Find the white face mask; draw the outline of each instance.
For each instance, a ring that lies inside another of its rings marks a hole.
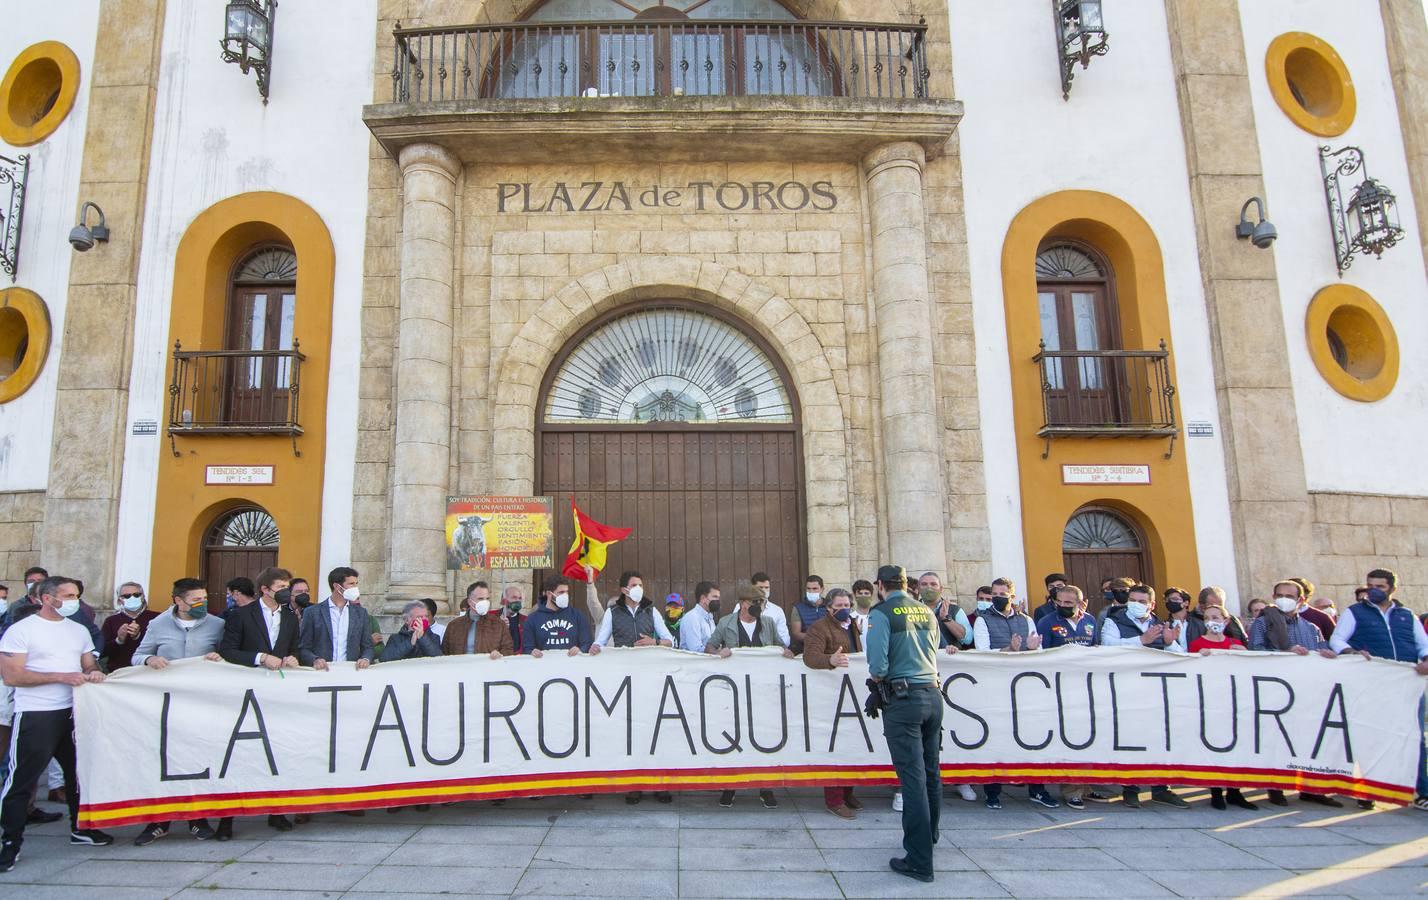
[[[137,613],[146,605],[143,597],[131,597],[121,601],[123,609],[130,613]]]
[[[562,609],[568,608],[569,602],[569,594],[558,594],[554,597],[557,608]]]
[[[808,591],[805,595],[806,601],[812,604],[818,603],[821,595],[815,591]]]
[[[1220,621],[1206,621],[1206,627],[1207,631],[1212,634],[1222,634],[1225,630],[1225,623]]]
[[[643,599],[643,590],[642,586],[637,585],[628,589],[628,595],[631,602],[638,604]]]
[[[477,617],[485,616],[489,613],[491,606],[489,599],[477,601],[474,605],[474,612]]]
[[[346,602],[354,602],[358,600],[360,596],[360,591],[358,586],[354,586],[343,589],[342,596]]]
[[[1282,612],[1286,614],[1292,613],[1297,609],[1299,602],[1297,598],[1289,597],[1277,597],[1274,598],[1274,605]]]
[[[78,612],[80,608],[80,600],[76,599],[67,600],[62,602],[58,609],[59,615],[65,618],[69,618]]]
[[[1136,601],[1129,601],[1126,606],[1128,614],[1132,620],[1137,621],[1146,618],[1149,612],[1149,608],[1147,604]]]
[[[976,603],[976,609],[979,613],[984,612],[990,609],[992,605],[990,600],[978,600]]]

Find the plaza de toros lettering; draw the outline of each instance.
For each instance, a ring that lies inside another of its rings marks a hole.
[[[716,210],[726,212],[766,211],[779,212],[833,211],[839,204],[831,182],[769,181],[735,182],[695,181],[681,188],[658,185],[632,186],[620,181],[560,181],[550,185],[536,185],[531,182],[496,184],[498,213],[564,213],[626,211],[667,208],[697,211]]]

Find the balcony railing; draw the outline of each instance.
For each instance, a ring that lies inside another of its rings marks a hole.
[[[394,103],[424,103],[452,100],[598,97],[749,96],[820,96],[887,99],[927,98],[929,74],[925,56],[925,25],[797,21],[651,21],[480,25],[396,30],[392,73]]]
[[[303,430],[298,420],[301,364],[305,357],[299,352],[296,340],[292,350],[234,351],[183,351],[177,340],[174,346],[173,378],[169,387],[170,403],[168,427],[170,434],[263,434],[300,435]]]
[[[1163,340],[1158,351],[1050,351],[1041,343],[1041,350],[1032,360],[1040,366],[1044,421],[1038,435],[1048,438],[1060,436],[1105,436],[1124,435],[1144,437],[1174,436],[1177,432],[1173,399],[1175,392],[1170,376],[1168,348]]]

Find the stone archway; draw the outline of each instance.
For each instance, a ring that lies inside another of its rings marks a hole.
[[[850,581],[849,467],[845,416],[823,348],[807,322],[789,302],[746,275],[713,262],[684,257],[635,258],[587,273],[549,297],[516,335],[497,366],[493,423],[494,440],[491,485],[493,493],[528,494],[534,489],[536,402],[546,365],[581,327],[605,311],[646,299],[683,299],[708,304],[731,314],[766,336],[789,371],[802,411],[808,558],[810,567],[835,583]]]

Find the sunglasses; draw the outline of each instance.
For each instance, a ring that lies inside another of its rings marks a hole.
[[[144,595],[141,593],[122,593],[119,595],[120,599],[125,599],[142,598]]]

